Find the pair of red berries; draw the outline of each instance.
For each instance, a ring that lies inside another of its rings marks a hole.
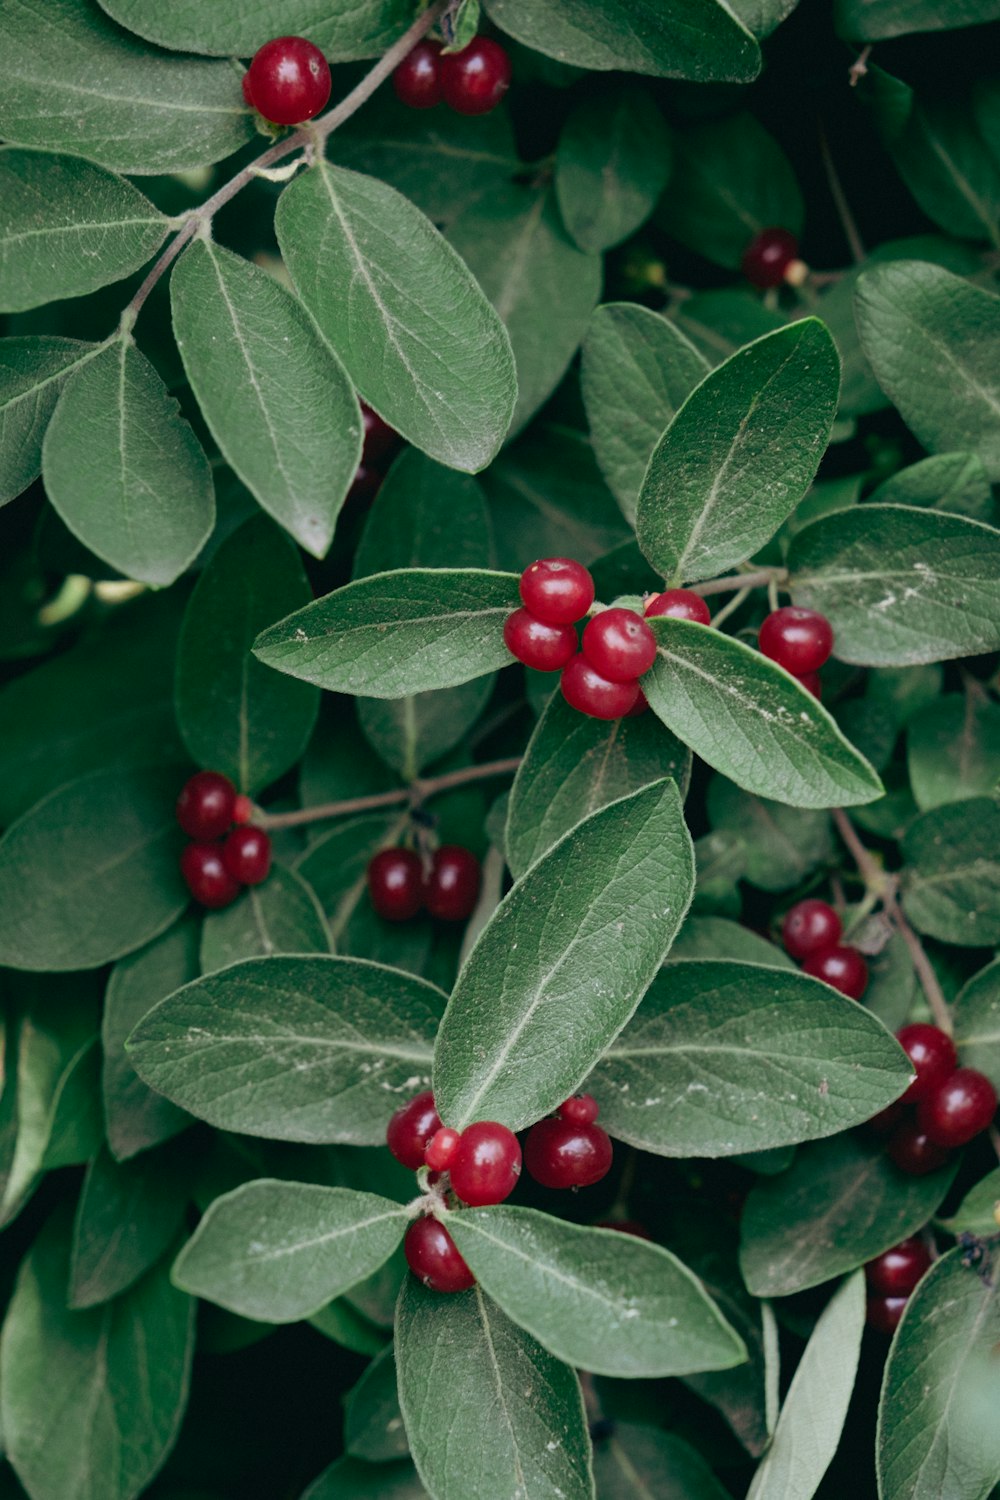
[[[853,946],[841,944],[842,926],[837,913],[827,903],[817,899],[805,899],[789,909],[782,923],[782,939],[786,952],[801,963],[804,972],[825,982],[854,1000],[861,1000],[868,985],[868,969],[862,954]]]
[[[758,289],[769,289],[785,284],[801,285],[807,271],[799,256],[798,240],[789,230],[779,227],[769,227],[760,231],[751,239],[742,257],[741,268],[748,281]]]
[[[917,1237],[911,1237],[901,1242],[866,1264],[865,1273],[868,1293],[867,1320],[870,1326],[890,1336],[897,1327],[909,1297],[932,1263],[932,1257],[925,1243]]]
[[[397,96],[403,104],[416,109],[427,109],[444,102],[458,113],[466,115],[480,115],[492,111],[500,102],[510,85],[512,70],[510,58],[502,45],[487,37],[477,36],[458,53],[443,53],[441,42],[425,39],[418,43],[394,71],[393,82]]]
[[[250,799],[238,793],[228,778],[218,772],[200,771],[190,778],[181,791],[176,808],[178,824],[193,840],[183,851],[180,862],[181,872],[193,897],[204,906],[213,909],[225,907],[232,902],[245,886],[260,884],[270,871],[271,846],[269,837],[263,830],[247,825],[253,809]]]
[[[248,105],[273,124],[286,126],[298,124],[311,119],[321,111],[329,100],[332,80],[329,66],[322,52],[307,39],[296,36],[283,36],[267,42],[256,52],[242,81],[243,96]]]
[[[479,862],[471,852],[461,846],[445,845],[434,851],[427,871],[420,857],[412,849],[394,848],[381,850],[369,862],[367,876],[370,899],[377,914],[388,921],[406,921],[425,909],[432,917],[447,921],[465,921],[471,915],[479,895],[481,872]]]
[[[795,677],[818,699],[821,695],[819,670],[830,657],[834,642],[832,625],[820,612],[788,606],[771,612],[761,625],[758,637],[759,650]]]
[[[997,1094],[991,1081],[977,1070],[959,1067],[956,1049],[951,1039],[940,1029],[927,1023],[913,1023],[896,1032],[896,1037],[910,1061],[916,1076],[901,1099],[873,1118],[868,1125],[879,1134],[888,1135],[887,1153],[897,1166],[909,1175],[924,1175],[946,1164],[951,1150],[966,1144],[989,1127],[997,1110]]]

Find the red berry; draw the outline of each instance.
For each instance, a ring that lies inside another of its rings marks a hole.
[[[877,1297],[868,1299],[866,1316],[869,1326],[884,1334],[892,1336],[899,1323],[908,1300],[907,1296],[893,1296],[889,1297]]]
[[[525,1144],[525,1164],[530,1175],[543,1186],[554,1189],[588,1186],[600,1181],[612,1167],[613,1151],[610,1139],[601,1127],[593,1123],[585,1124],[563,1119],[549,1118],[537,1122],[528,1133]]]
[[[646,712],[649,708],[649,704],[645,694],[640,685],[638,691],[634,705],[628,711],[625,717],[637,717]]]
[[[549,625],[573,624],[585,616],[594,600],[594,583],[589,571],[576,561],[564,558],[539,559],[523,571],[520,581],[520,593],[523,604],[535,618]]]
[[[879,1296],[906,1297],[911,1293],[931,1264],[931,1256],[924,1242],[916,1237],[910,1237],[891,1248],[865,1265],[866,1281],[871,1292]]]
[[[583,654],[598,673],[610,681],[621,683],[630,682],[642,676],[655,662],[657,651],[656,640],[648,624],[631,610],[622,608],[608,608],[590,620],[583,631],[582,644]]]
[[[915,1103],[924,1098],[958,1068],[957,1052],[950,1038],[940,1028],[924,1023],[916,1023],[902,1027],[896,1034],[896,1038],[907,1055],[917,1076],[902,1097],[902,1102]]]
[[[263,830],[250,826],[235,828],[228,836],[222,847],[223,862],[231,877],[245,885],[256,885],[262,883],[269,873],[271,864],[271,841]]]
[[[572,1096],[560,1105],[558,1112],[561,1119],[576,1124],[592,1124],[599,1116],[599,1106],[593,1096],[586,1094]]]
[[[452,1189],[463,1202],[471,1206],[496,1204],[506,1199],[516,1186],[521,1169],[522,1153],[517,1137],[506,1127],[496,1122],[479,1122],[468,1126],[462,1134],[449,1168]]]
[[[461,846],[443,845],[434,853],[430,872],[424,884],[423,901],[430,916],[447,921],[465,921],[471,915],[479,895],[481,872],[479,862],[471,852]]]
[[[842,932],[841,921],[834,909],[824,901],[811,898],[799,902],[787,911],[782,926],[782,939],[786,952],[799,961],[822,950],[834,947],[839,943]]]
[[[393,84],[397,96],[404,105],[416,109],[426,109],[437,105],[442,99],[440,68],[441,43],[425,39],[416,44],[393,72]]]
[[[420,860],[414,852],[403,848],[392,848],[379,851],[369,863],[367,873],[368,888],[372,905],[379,916],[391,921],[406,920],[416,915],[423,906],[423,873]]]
[[[815,611],[788,606],[774,611],[766,617],[759,631],[758,644],[762,653],[795,676],[802,678],[823,666],[832,652],[834,640],[832,627],[826,617]]]
[[[180,863],[181,873],[193,897],[202,905],[211,909],[218,909],[229,905],[241,891],[241,885],[227,870],[223,861],[221,847],[214,843],[195,842],[186,846],[181,855]]]
[[[907,1114],[906,1108],[900,1101],[896,1101],[865,1122],[865,1129],[877,1136],[886,1136],[892,1133],[900,1122]]]
[[[905,1120],[890,1136],[886,1149],[888,1155],[898,1168],[908,1175],[920,1176],[928,1174],[943,1166],[949,1159],[949,1151],[931,1142],[915,1120]]]
[[[362,467],[367,469],[392,456],[399,443],[399,435],[370,407],[363,400],[360,404],[363,426],[363,438]]]
[[[576,654],[578,646],[576,630],[573,625],[548,625],[537,619],[524,607],[510,614],[505,622],[503,636],[505,644],[515,658],[527,666],[539,671],[558,671]]]
[[[992,1121],[997,1108],[997,1095],[992,1083],[980,1072],[967,1068],[958,1068],[942,1081],[935,1085],[919,1103],[917,1117],[919,1127],[934,1145],[951,1148],[964,1145],[987,1128]]]
[[[827,983],[851,999],[860,1000],[868,984],[868,971],[864,958],[856,948],[848,946],[835,946],[813,954],[802,964],[803,972]]]
[[[811,672],[802,675],[797,679],[803,687],[813,695],[818,700],[822,700],[822,682],[819,672]]]
[[[386,1134],[387,1145],[394,1157],[406,1167],[415,1171],[424,1165],[426,1146],[442,1126],[436,1110],[432,1091],[424,1091],[411,1099],[395,1111],[387,1125]]]
[[[380,489],[384,476],[381,471],[362,463],[358,466],[345,499],[345,506],[349,504],[360,507],[369,505]]]
[[[442,1173],[448,1169],[453,1159],[461,1137],[459,1132],[449,1127],[442,1127],[436,1132],[427,1145],[425,1153],[425,1163],[436,1173]]]
[[[449,106],[461,114],[476,115],[487,113],[497,106],[509,87],[513,69],[508,54],[500,44],[488,37],[477,36],[460,52],[440,56],[439,73],[442,96]]]
[[[685,619],[706,625],[710,624],[711,617],[709,608],[704,599],[693,591],[684,589],[672,589],[653,596],[646,605],[644,612],[647,617],[665,617]]]
[[[753,286],[763,289],[779,286],[783,282],[789,266],[798,256],[798,240],[788,230],[778,227],[771,227],[762,230],[754,236],[745,250],[742,260],[743,273]]]
[[[245,72],[241,81],[241,86],[244,99],[246,103],[250,108],[254,108],[254,102],[251,91],[249,72]]]
[[[425,1216],[414,1221],[408,1228],[404,1242],[404,1253],[411,1271],[429,1288],[440,1292],[451,1293],[466,1290],[475,1284],[475,1279],[444,1226],[434,1218]]]
[[[279,125],[292,125],[311,119],[321,111],[329,99],[331,88],[330,69],[321,51],[312,43],[301,37],[287,36],[271,40],[260,48],[250,63],[247,85],[255,107],[265,119]]]
[[[615,683],[599,674],[585,656],[579,652],[563,669],[560,681],[562,694],[570,706],[587,715],[604,720],[614,720],[630,714],[637,702],[640,690],[638,682]]]
[[[625,1220],[615,1220],[613,1221],[598,1221],[595,1227],[611,1230],[631,1235],[652,1242],[652,1236],[646,1228],[639,1221]]]
[[[253,815],[254,805],[251,799],[243,794],[238,794],[235,799],[232,818],[233,823],[238,826],[249,823]]]
[[[236,790],[227,777],[211,771],[201,771],[192,776],[183,787],[176,806],[177,820],[184,832],[194,839],[204,841],[213,839],[228,831],[233,822],[236,799]]]

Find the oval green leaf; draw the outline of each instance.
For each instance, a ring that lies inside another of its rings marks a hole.
[[[200,955],[202,972],[208,974],[250,957],[293,954],[330,953],[331,941],[323,913],[315,894],[299,874],[275,864],[263,885],[248,887],[232,905],[220,911],[207,913],[203,926]]]
[[[946,943],[967,947],[1000,944],[1000,801],[983,797],[941,806],[911,821],[901,844],[904,860],[903,888],[905,913],[919,930]]]
[[[250,57],[280,29],[286,34],[306,37],[322,50],[330,62],[344,62],[378,55],[400,36],[406,21],[397,0],[281,0],[281,10],[272,14],[250,10],[242,0],[214,0],[208,9],[198,0],[174,0],[166,7],[157,0],[100,0],[102,9],[122,25],[147,40],[175,50],[225,57]]]
[[[97,346],[71,339],[42,336],[8,338],[0,341],[0,506],[17,497],[40,474],[43,437],[66,378],[97,351]]]

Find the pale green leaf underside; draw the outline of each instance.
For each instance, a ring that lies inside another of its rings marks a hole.
[[[0,505],[5,504],[23,491],[40,474],[44,434],[64,383],[73,371],[97,352],[97,346],[75,340],[45,336],[41,337],[13,337],[0,340]]]

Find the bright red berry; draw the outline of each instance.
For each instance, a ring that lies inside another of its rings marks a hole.
[[[866,1264],[865,1271],[867,1285],[872,1293],[879,1296],[893,1296],[906,1297],[911,1293],[931,1264],[931,1256],[924,1242],[916,1237],[909,1237]]]
[[[706,625],[710,624],[711,617],[709,607],[702,597],[690,590],[682,589],[671,589],[653,596],[646,605],[644,612],[646,617],[665,617],[685,619]]]
[[[427,1145],[442,1126],[436,1110],[432,1091],[424,1091],[411,1099],[395,1111],[389,1121],[386,1131],[386,1142],[394,1157],[406,1167],[415,1171],[424,1165]]]
[[[446,1229],[436,1218],[426,1216],[417,1219],[408,1227],[404,1242],[404,1253],[411,1271],[429,1288],[439,1292],[450,1293],[466,1290],[475,1284],[475,1279]]]
[[[561,674],[560,687],[565,700],[578,711],[601,720],[614,720],[630,714],[637,702],[640,689],[637,681],[622,683],[613,682],[599,674],[585,656],[580,652],[568,662]]]
[[[816,611],[789,606],[774,611],[767,616],[760,628],[758,642],[761,652],[793,675],[801,678],[820,669],[829,658],[833,648],[834,639],[832,627],[826,617]]]
[[[419,858],[413,851],[401,848],[391,848],[379,851],[369,863],[367,873],[368,888],[372,905],[379,916],[391,921],[401,921],[414,917],[421,909],[424,903],[422,866]]]
[[[613,1151],[610,1139],[601,1127],[593,1123],[577,1123],[564,1119],[551,1118],[541,1120],[531,1127],[525,1142],[525,1165],[531,1176],[543,1186],[554,1189],[589,1186],[601,1180],[612,1167]]]
[[[250,81],[249,72],[245,72],[241,81],[242,94],[247,105],[251,108],[255,108],[250,85]]]
[[[841,921],[834,909],[827,903],[819,899],[811,898],[799,902],[788,910],[782,925],[782,939],[786,952],[795,959],[801,960],[815,953],[835,946],[839,943],[842,933]]]
[[[268,876],[271,864],[271,842],[264,830],[251,826],[243,826],[235,829],[229,834],[222,846],[223,863],[232,877],[243,885],[256,885],[262,883]]]
[[[535,618],[549,625],[574,624],[585,616],[594,600],[595,589],[593,580],[588,570],[577,562],[563,557],[537,560],[523,571],[520,581],[520,593],[523,604]]]
[[[399,445],[399,435],[370,407],[363,400],[360,404],[363,426],[363,439],[362,466],[368,468],[389,458]]]
[[[742,272],[754,287],[765,289],[781,285],[789,267],[798,256],[798,240],[788,230],[778,227],[770,227],[762,230],[754,236],[746,248],[742,260]]]
[[[249,823],[253,815],[254,805],[251,799],[243,794],[238,794],[235,799],[232,818],[233,824],[239,826]]]
[[[499,104],[511,81],[512,67],[508,54],[500,44],[488,37],[476,36],[461,52],[441,55],[439,66],[440,87],[445,102],[457,112],[467,115],[479,115],[489,112]]]
[[[192,776],[183,787],[176,806],[177,820],[184,832],[195,840],[204,841],[216,838],[227,832],[233,823],[236,798],[235,788],[227,777],[212,771],[201,771]]]
[[[397,96],[404,105],[416,109],[426,109],[437,105],[442,99],[440,69],[441,43],[425,39],[416,44],[393,72],[393,85]]]
[[[229,905],[240,893],[241,885],[227,870],[223,861],[221,847],[215,843],[195,842],[187,845],[181,854],[180,867],[182,875],[193,897],[202,905],[210,909],[218,909]]]
[[[254,106],[265,119],[279,125],[292,125],[311,119],[321,111],[329,99],[331,88],[330,69],[321,51],[312,43],[301,37],[287,36],[271,40],[260,48],[250,63],[247,84]]]
[[[525,607],[512,612],[505,622],[503,636],[505,644],[515,658],[527,666],[539,671],[553,671],[561,669],[576,653],[578,648],[577,634],[573,625],[548,625],[534,617]]]
[[[495,1122],[478,1122],[469,1126],[463,1131],[449,1168],[452,1189],[463,1202],[471,1206],[496,1204],[506,1199],[516,1186],[521,1169],[522,1158],[521,1147],[515,1135],[507,1127]]]
[[[588,1094],[573,1095],[559,1106],[558,1114],[561,1119],[576,1124],[592,1124],[599,1116],[599,1106],[594,1097]]]
[[[886,1148],[887,1154],[899,1169],[908,1175],[919,1176],[928,1174],[942,1167],[949,1159],[950,1152],[932,1142],[914,1120],[910,1119],[900,1124],[889,1138]]]
[[[864,958],[856,948],[848,946],[835,946],[810,955],[801,966],[806,974],[824,981],[851,999],[860,1000],[866,990],[868,981],[868,970]]]
[[[799,676],[797,681],[818,700],[822,700],[822,681],[819,672],[811,672]]]
[[[866,1318],[869,1326],[884,1334],[892,1336],[899,1323],[908,1300],[907,1296],[869,1297],[866,1312]]]
[[[958,1068],[957,1052],[951,1039],[939,1028],[925,1023],[916,1023],[902,1027],[896,1034],[896,1038],[907,1055],[917,1076],[902,1097],[903,1102],[916,1103],[925,1097]]]
[[[466,921],[471,914],[478,898],[481,880],[481,869],[478,861],[471,852],[460,846],[444,845],[434,852],[430,872],[424,884],[423,902],[431,916],[445,921]]]
[[[598,673],[609,681],[623,683],[638,679],[654,664],[657,652],[656,640],[646,621],[627,608],[609,608],[590,619],[583,632],[582,643],[583,654]]]
[[[997,1094],[990,1080],[978,1071],[967,1068],[958,1068],[942,1081],[935,1085],[919,1103],[917,1114],[918,1124],[934,1145],[950,1148],[964,1145],[987,1128],[992,1121],[997,1108]]]
[[[449,1127],[441,1127],[428,1142],[425,1154],[425,1162],[433,1172],[441,1173],[447,1170],[450,1166],[461,1138],[460,1132]]]

